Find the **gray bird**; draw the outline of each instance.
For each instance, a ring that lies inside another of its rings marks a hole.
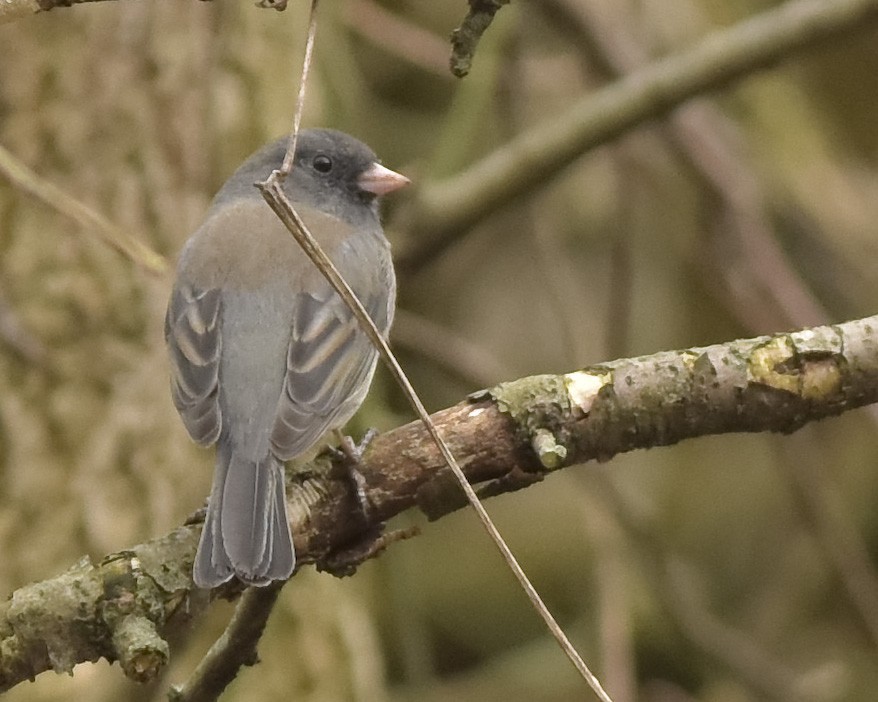
[[[375,370],[377,354],[351,314],[252,185],[282,164],[287,139],[280,139],[253,154],[219,190],[202,224],[183,247],[166,317],[165,335],[169,351],[173,401],[192,439],[203,446],[217,444],[216,465],[207,514],[192,573],[197,587],[212,588],[236,576],[246,584],[261,585],[291,576],[295,562],[284,493],[284,462],[308,454],[329,431],[345,425],[363,401]],[[304,221],[358,296],[380,330],[386,334],[393,320],[396,283],[388,244],[379,221],[378,198],[410,182],[405,177],[382,166],[368,146],[339,131],[313,129],[300,132],[294,167],[283,187]]]

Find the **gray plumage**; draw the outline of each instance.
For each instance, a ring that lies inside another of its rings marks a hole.
[[[171,362],[173,400],[191,437],[202,446],[217,444],[216,468],[206,519],[194,566],[194,581],[200,587],[215,587],[235,575],[246,583],[259,585],[289,577],[296,563],[286,513],[283,462],[307,454],[327,432],[345,424],[364,400],[378,356],[346,307],[264,201],[253,184],[281,165],[286,145],[285,138],[263,148],[247,160],[218,192],[204,222],[183,247],[164,328]],[[294,170],[283,186],[304,221],[363,303],[377,325],[386,334],[391,325],[395,301],[395,281],[388,244],[378,218],[377,196],[406,184],[407,179],[377,165],[377,158],[363,143],[331,129],[300,132]]]

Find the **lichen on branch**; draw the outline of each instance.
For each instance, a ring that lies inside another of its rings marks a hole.
[[[540,375],[500,384],[431,416],[470,479],[484,497],[529,487],[557,469],[640,448],[672,444],[693,437],[732,432],[792,432],[807,423],[878,401],[878,320],[877,316],[841,324],[608,362],[560,375]],[[208,599],[191,585],[191,567],[201,526],[196,520],[165,536],[108,557],[96,565],[85,559],[53,579],[19,588],[0,608],[0,692],[49,669],[68,673],[76,663],[105,659],[119,661],[126,675],[140,681],[152,679],[168,661],[167,631],[196,615]],[[326,456],[318,457],[311,472],[289,477],[287,492],[298,562],[340,574],[351,574],[362,560],[374,556],[393,540],[381,535],[384,521],[415,506],[433,520],[466,504],[463,496],[422,424],[416,421],[376,437],[363,455],[361,469],[371,510],[364,516],[347,475]],[[210,597],[235,597],[242,591],[234,582],[210,593]]]

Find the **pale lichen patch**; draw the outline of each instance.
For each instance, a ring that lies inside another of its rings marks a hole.
[[[601,389],[612,382],[612,375],[609,371],[601,373],[582,371],[577,371],[563,375],[565,385],[572,407],[577,408],[584,414],[588,414]]]
[[[776,336],[751,352],[747,369],[748,381],[769,387],[778,390],[798,394],[800,390],[800,377],[795,371],[790,372],[796,353],[796,349],[789,336]]]

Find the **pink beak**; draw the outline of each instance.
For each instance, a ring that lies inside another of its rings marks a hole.
[[[357,180],[359,187],[363,190],[372,193],[377,196],[381,196],[399,189],[409,184],[410,180],[406,177],[377,163],[373,163],[367,170],[360,174]]]

